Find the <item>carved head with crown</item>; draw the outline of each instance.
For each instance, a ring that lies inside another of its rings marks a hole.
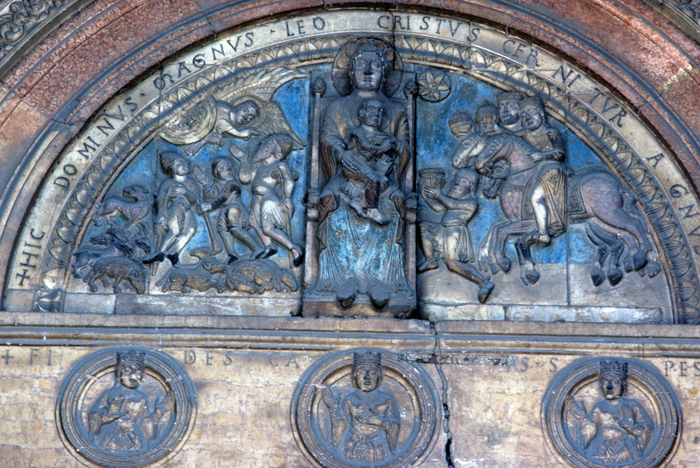
[[[130,389],[137,389],[142,381],[145,370],[145,353],[141,352],[130,351],[123,353],[117,352],[117,364],[115,372],[116,381],[124,387]]]
[[[626,362],[610,360],[604,360],[600,362],[600,367],[598,379],[601,392],[608,401],[617,400],[622,397],[625,393],[627,385],[628,366]]]
[[[367,351],[361,354],[357,353],[353,353],[353,382],[358,389],[364,392],[371,392],[379,388],[381,384],[383,376],[381,365],[381,353],[374,353]]]

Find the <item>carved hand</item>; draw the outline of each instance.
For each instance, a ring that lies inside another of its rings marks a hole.
[[[110,415],[103,415],[100,420],[103,425],[108,424],[130,413],[126,411],[119,412],[121,413]]]
[[[585,417],[585,409],[580,406],[574,399],[571,395],[567,395],[564,401],[566,409],[577,419],[581,419],[581,418]]]
[[[440,190],[433,187],[424,186],[422,187],[421,188],[421,194],[422,194],[424,198],[436,199],[437,200],[440,196]]]
[[[389,152],[391,150],[395,150],[397,147],[397,141],[395,138],[391,137],[392,138],[385,138],[382,142],[379,151],[383,153]]]
[[[347,169],[353,172],[357,172],[361,170],[361,166],[358,161],[356,157],[356,153],[352,151],[345,151],[341,153],[340,161],[342,165]]]
[[[291,199],[287,198],[288,199],[285,199],[283,203],[285,207],[285,208],[289,214],[289,218],[291,219],[293,217],[295,209]]]
[[[162,400],[156,401],[154,414],[155,414],[157,418],[161,418],[164,413],[173,408],[175,399],[173,392],[167,392],[165,396]]]
[[[540,162],[544,159],[544,155],[540,152],[534,152],[528,155],[528,159],[534,163],[536,163]]]
[[[257,136],[260,134],[256,131],[251,129],[247,129],[240,132],[240,137],[244,140],[248,140],[253,137]]]
[[[197,213],[197,214],[201,215],[212,210],[213,207],[212,207],[211,203],[204,202],[199,205],[195,208]]]

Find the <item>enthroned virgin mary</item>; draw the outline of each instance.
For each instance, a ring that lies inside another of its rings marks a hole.
[[[400,73],[392,72],[393,66],[387,55],[394,61],[399,59],[392,47],[379,39],[363,38],[345,46],[334,63],[333,81],[341,97],[329,104],[323,117],[320,138],[320,159],[327,183],[321,194],[319,236],[320,243],[318,291],[335,292],[337,301],[342,308],[350,308],[359,294],[366,294],[375,309],[380,310],[385,308],[396,291],[408,291],[403,264],[403,222],[405,214],[405,197],[402,186],[406,170],[410,162],[408,113],[403,105],[389,98],[398,88],[401,83]],[[370,99],[381,102],[382,113],[377,134],[391,137],[383,150],[384,161],[390,155],[391,167],[384,173],[389,180],[376,195],[376,207],[387,218],[380,221],[362,215],[357,207],[349,206],[352,194],[343,189],[348,181],[361,179],[374,169],[372,160],[360,154],[349,141],[350,134],[361,126],[361,107]]]

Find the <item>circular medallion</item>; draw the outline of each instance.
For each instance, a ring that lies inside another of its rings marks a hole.
[[[307,458],[317,467],[332,468],[368,467],[385,468],[419,466],[424,457],[429,454],[439,434],[438,430],[442,412],[438,394],[429,375],[420,368],[399,360],[397,355],[378,349],[360,349],[332,353],[320,359],[305,372],[296,388],[291,405],[291,419],[296,442]]]
[[[107,348],[86,356],[77,363],[63,381],[55,410],[59,433],[64,444],[73,455],[88,466],[112,467],[138,467],[150,464],[161,464],[174,456],[184,444],[194,425],[197,407],[196,391],[193,383],[182,366],[168,355],[150,348]]]
[[[417,75],[416,80],[418,87],[420,97],[426,101],[431,102],[439,102],[447,98],[451,91],[451,83],[447,74],[441,70],[433,69],[429,69],[421,72]]]
[[[654,468],[664,466],[669,462],[679,443],[682,417],[680,404],[673,388],[654,366],[635,359],[585,358],[576,361],[559,372],[549,384],[542,403],[541,419],[546,440],[553,453],[566,465],[581,468],[625,467],[630,468]]]

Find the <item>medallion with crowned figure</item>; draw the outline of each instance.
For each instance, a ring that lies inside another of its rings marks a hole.
[[[291,404],[292,427],[297,444],[307,458],[316,466],[327,468],[376,467],[386,468],[416,466],[431,452],[439,433],[442,406],[430,375],[420,367],[399,359],[397,355],[384,350],[363,348],[328,354],[317,361],[307,370],[298,383]]]
[[[674,389],[653,365],[639,360],[608,357],[579,359],[563,369],[550,381],[542,402],[541,421],[545,438],[550,449],[565,465],[580,468],[624,467],[629,468],[655,468],[668,465],[681,439],[682,423],[681,405]]]
[[[197,398],[195,386],[182,366],[167,354],[147,348],[126,347],[122,348],[106,348],[86,356],[76,363],[65,378],[59,391],[55,413],[59,433],[66,448],[85,465],[110,468],[161,465],[174,457],[186,441],[194,426],[197,410]]]

